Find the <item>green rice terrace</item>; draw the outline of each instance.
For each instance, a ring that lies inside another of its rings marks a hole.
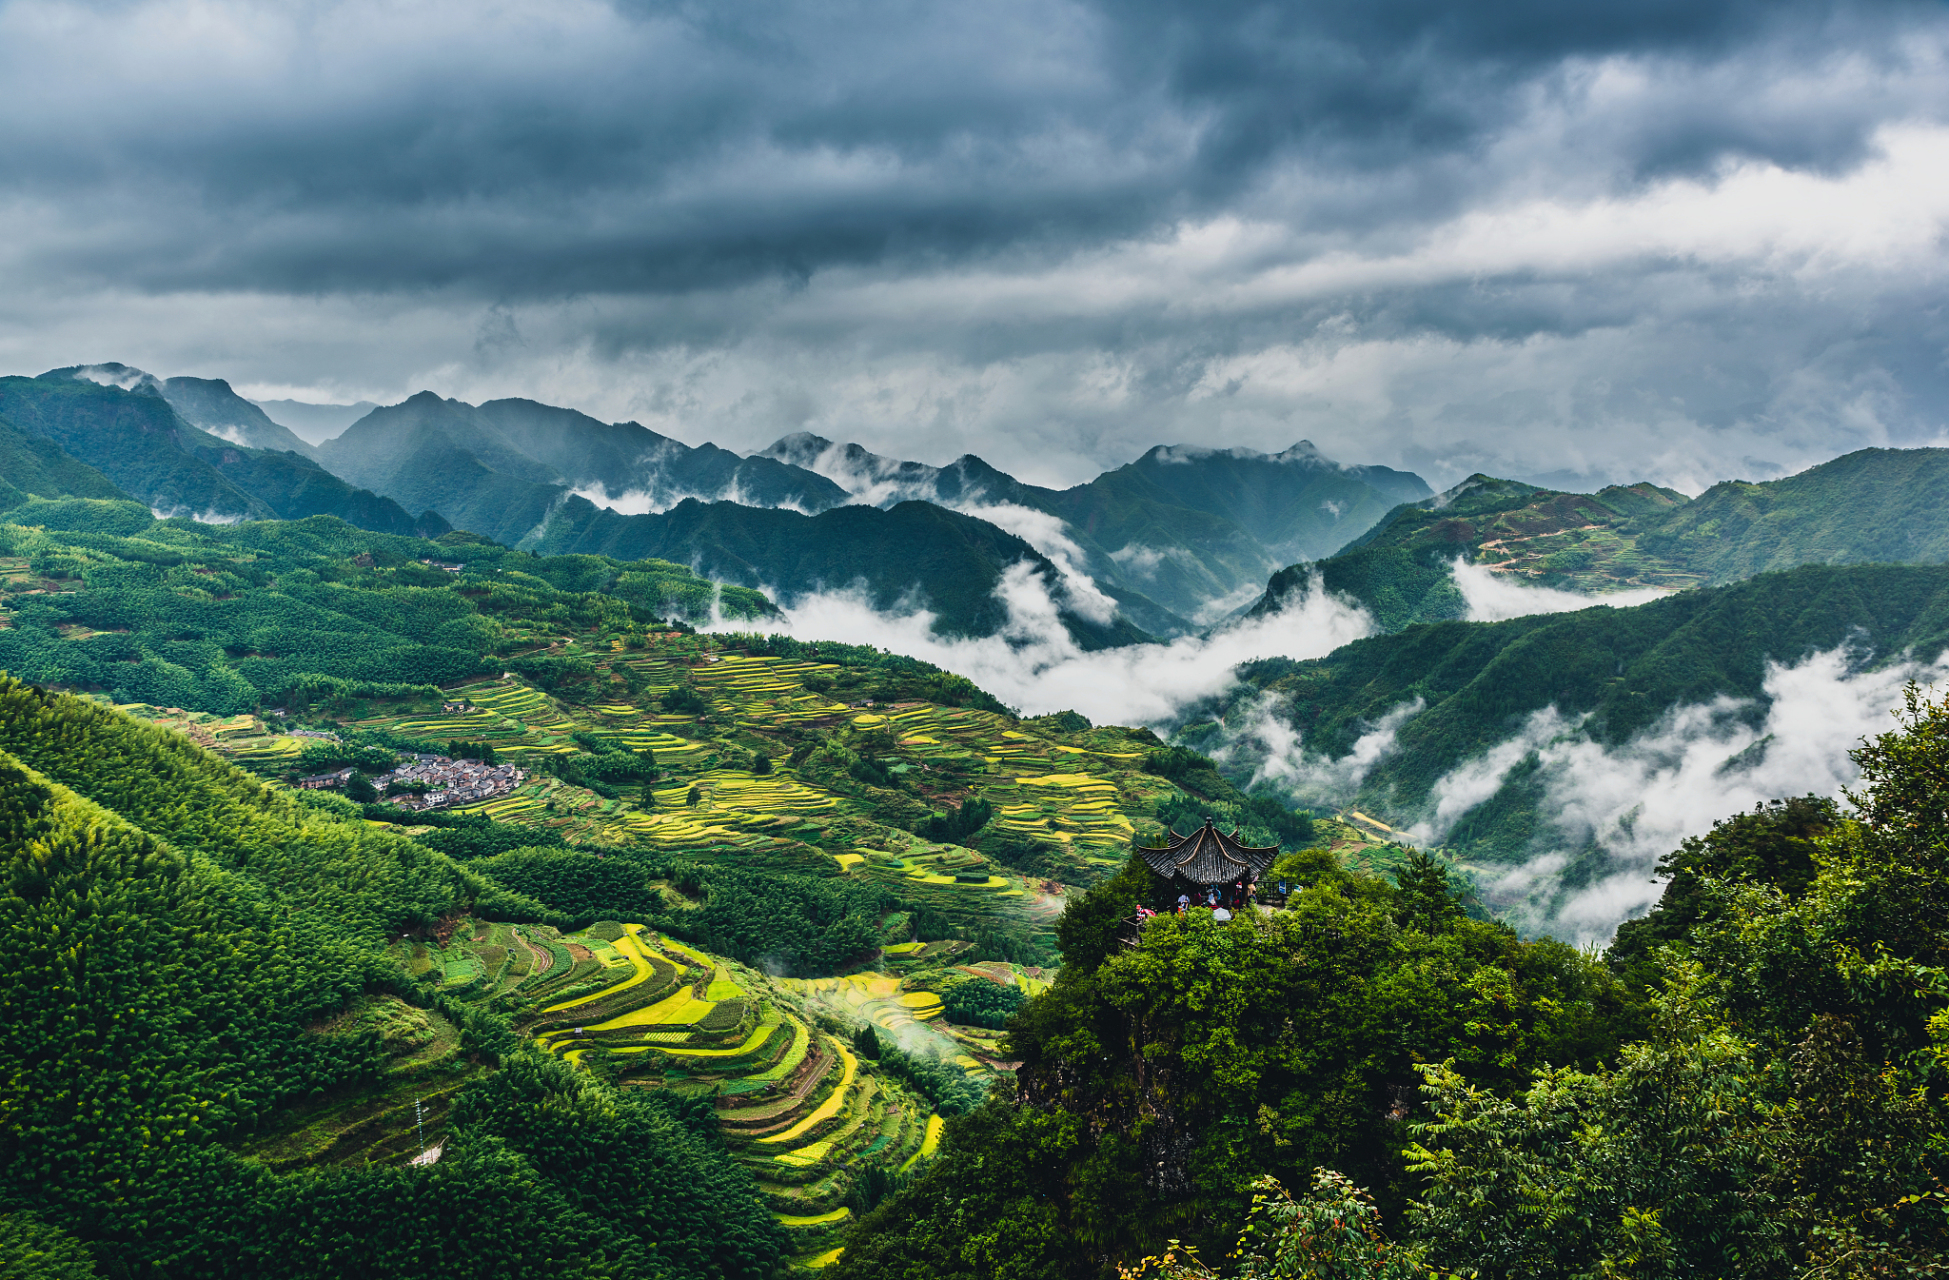
[[[911,909],[934,911],[966,928],[999,929],[1048,948],[1065,886],[1085,885],[1119,865],[1141,825],[1156,825],[1156,803],[1180,787],[1142,768],[1157,742],[1146,733],[1015,719],[999,712],[911,700],[850,704],[836,686],[850,674],[845,663],[784,658],[761,651],[763,641],[676,635],[625,649],[620,638],[557,643],[550,652],[587,670],[582,688],[546,690],[531,678],[512,674],[445,687],[439,699],[371,700],[341,720],[296,729],[270,717],[202,715],[134,704],[121,709],[167,725],[259,772],[293,774],[332,755],[328,742],[299,734],[341,730],[345,744],[367,731],[435,746],[455,741],[483,744],[529,773],[516,791],[457,811],[535,827],[581,846],[654,850],[703,861],[834,874],[885,887]],[[654,760],[654,780],[610,789],[575,775],[574,761],[619,751]],[[969,800],[987,806],[978,839],[946,828]]]
[[[1206,759],[1140,730],[1095,725],[1072,713],[1023,719],[962,678],[877,650],[771,636],[698,634],[603,592],[619,566],[592,557],[532,558],[458,542],[442,552],[469,561],[457,576],[426,569],[401,545],[330,526],[208,531],[151,523],[139,538],[0,526],[17,547],[7,582],[9,662],[41,683],[178,736],[263,781],[348,841],[369,840],[376,868],[432,857],[451,888],[371,918],[385,961],[302,1027],[319,1044],[376,1045],[376,1065],[262,1118],[235,1148],[272,1173],[443,1164],[479,1125],[447,1123],[524,1058],[662,1111],[710,1120],[806,1266],[832,1261],[847,1227],[914,1174],[939,1143],[945,1118],[973,1110],[998,1074],[1015,1070],[1003,1026],[1023,1000],[1048,988],[1058,956],[1054,926],[1070,896],[1123,868],[1135,839],[1212,814],[1259,843],[1313,841],[1311,822],[1269,799],[1242,796]],[[391,772],[414,756],[505,766],[487,796],[433,807],[432,783]],[[1335,828],[1336,843],[1371,843],[1355,827]]]
[[[1023,721],[994,710],[889,696],[848,652],[822,658],[769,652],[763,639],[668,634],[556,641],[547,652],[581,676],[546,689],[548,669],[457,683],[432,698],[373,700],[303,727],[253,715],[222,717],[140,706],[122,708],[171,727],[257,771],[286,775],[369,741],[481,744],[528,773],[513,793],[434,818],[367,819],[439,842],[484,817],[508,837],[644,870],[666,923],[698,919],[708,891],[685,885],[670,864],[789,873],[881,893],[868,948],[831,976],[775,977],[638,919],[598,921],[579,931],[469,917],[394,942],[397,959],[453,1002],[506,1014],[538,1047],[624,1087],[711,1098],[726,1145],[750,1171],[805,1264],[829,1260],[846,1225],[868,1206],[855,1192],[866,1169],[895,1180],[929,1155],[941,1129],[941,1077],[973,1099],[1008,1062],[1000,1018],[947,1017],[956,987],[989,986],[1017,1001],[1046,988],[1064,894],[1122,865],[1134,838],[1174,805],[1200,804],[1184,785],[1229,791],[1211,775],[1174,780],[1159,773],[1155,738],[1066,716]],[[446,1100],[470,1075],[452,1019],[382,998],[347,1016],[384,1032],[398,1053],[389,1084],[306,1116],[260,1146],[259,1158],[289,1164],[423,1158],[443,1140]],[[608,786],[589,771],[618,757],[655,762],[652,777]]]
[[[851,1031],[872,1014],[845,1017],[841,1004],[805,997],[795,987],[636,924],[602,922],[576,932],[469,919],[456,922],[439,937],[402,939],[395,947],[400,960],[453,999],[508,1014],[539,1046],[625,1086],[712,1097],[726,1145],[752,1172],[766,1201],[810,1260],[854,1214],[846,1200],[862,1168],[907,1170],[930,1152],[941,1125],[931,1101],[855,1052]],[[443,1092],[428,1080],[426,1116],[437,1141]],[[414,1130],[386,1137],[391,1153],[419,1150]],[[900,979],[874,975],[871,981],[897,1004]],[[424,1052],[402,1069],[424,1073],[431,1062]],[[333,1154],[341,1160],[352,1155],[342,1135]],[[988,1068],[968,1057],[967,1068],[984,1073]],[[939,997],[922,993],[938,1016]]]

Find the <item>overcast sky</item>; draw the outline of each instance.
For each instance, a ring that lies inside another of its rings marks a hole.
[[[1863,445],[1949,443],[1949,346],[1944,233],[1949,214],[1949,8],[1696,0],[1320,0],[1314,3],[823,0],[819,3],[277,3],[0,1],[0,373],[119,358],[157,373],[224,377],[255,397],[393,401],[422,388],[471,400],[518,394],[745,450],[799,428],[936,463],[971,450],[1028,479],[1072,484],[1161,442],[1281,448],[1307,437],[1337,458],[1415,468],[1439,487],[1476,470],[1576,485],[1648,477],[1694,490],[1720,477],[1768,478]]]

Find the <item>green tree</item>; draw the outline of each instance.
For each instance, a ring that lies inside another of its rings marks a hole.
[[[1446,864],[1418,848],[1394,868],[1393,875],[1399,891],[1394,918],[1401,928],[1431,934],[1440,934],[1464,914],[1457,894],[1451,885]]]
[[[0,1280],[93,1280],[98,1275],[92,1255],[77,1241],[65,1233],[40,1221],[31,1212],[0,1213]]]
[[[1423,1069],[1436,1119],[1416,1126],[1411,1168],[1428,1180],[1406,1215],[1411,1230],[1443,1267],[1488,1278],[1767,1274],[1789,1262],[1775,1210],[1781,1143],[1777,1110],[1767,1097],[1763,1060],[1720,1019],[1702,990],[1704,976],[1692,968],[1659,997],[1652,1038],[1626,1048],[1616,1071],[1590,1073],[1564,1067],[1547,1070],[1512,1099],[1469,1084],[1450,1064]]]
[[[1417,1250],[1390,1243],[1381,1229],[1381,1215],[1371,1196],[1333,1169],[1315,1168],[1309,1193],[1295,1200],[1275,1178],[1256,1179],[1250,1209],[1225,1273],[1229,1280],[1415,1280],[1428,1275]],[[1147,1258],[1134,1267],[1118,1267],[1120,1280],[1219,1280],[1220,1274],[1199,1257],[1195,1247],[1173,1241],[1167,1254]]]

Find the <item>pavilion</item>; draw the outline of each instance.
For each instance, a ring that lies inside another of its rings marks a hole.
[[[1186,837],[1169,830],[1167,844],[1160,848],[1139,848],[1137,852],[1157,875],[1171,883],[1169,897],[1187,896],[1197,903],[1205,902],[1209,888],[1250,885],[1269,869],[1280,852],[1278,845],[1260,848],[1240,844],[1236,829],[1229,837],[1216,829],[1209,817],[1202,826]]]

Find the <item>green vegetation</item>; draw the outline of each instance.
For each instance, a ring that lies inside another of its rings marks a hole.
[[[1028,1003],[1012,1023],[1007,1052],[1021,1061],[1013,1095],[948,1128],[942,1156],[928,1173],[861,1225],[837,1274],[902,1275],[923,1256],[939,1257],[942,1275],[989,1275],[993,1250],[1007,1249],[1031,1275],[1091,1275],[1095,1254],[1132,1261],[1175,1236],[1196,1239],[1214,1254],[1258,1175],[1304,1182],[1318,1164],[1338,1166],[1397,1206],[1406,1188],[1399,1153],[1418,1062],[1452,1060],[1471,1081],[1508,1088],[1545,1063],[1597,1063],[1615,1049],[1624,991],[1605,967],[1558,942],[1521,943],[1506,927],[1426,908],[1424,885],[1410,891],[1318,858],[1284,910],[1220,924],[1206,912],[1152,918],[1137,936],[1126,933],[1136,908],[1162,891],[1138,859],[1072,906],[1061,922],[1064,963],[1049,991]]]
[[[1310,753],[1340,759],[1388,713],[1419,707],[1398,729],[1396,750],[1379,761],[1353,797],[1330,797],[1374,815],[1418,815],[1441,776],[1517,732],[1525,717],[1552,706],[1602,743],[1620,744],[1656,725],[1673,708],[1720,698],[1763,700],[1769,663],[1795,663],[1812,653],[1847,647],[1864,658],[1888,660],[1907,652],[1925,661],[1949,646],[1949,566],[1806,567],[1721,587],[1689,591],[1626,610],[1597,609],[1487,623],[1445,622],[1362,640],[1315,661],[1265,660],[1241,666],[1242,685],[1211,717],[1178,733],[1177,741],[1198,745],[1222,736],[1225,725],[1257,715],[1264,695],[1274,695],[1277,713],[1300,731]],[[1507,861],[1523,855],[1536,828],[1540,789],[1532,768],[1512,767],[1498,792],[1461,819],[1446,838],[1451,847],[1474,860]]]
[[[75,1237],[113,1275],[337,1274],[531,1262],[566,1271],[599,1257],[610,1275],[764,1275],[780,1256],[817,1257],[936,1150],[942,1115],[973,1111],[1007,1061],[997,1023],[1046,981],[1063,895],[1119,865],[1132,834],[1169,804],[1249,805],[1210,768],[1147,773],[1156,738],[1064,716],[1022,722],[964,679],[879,651],[758,636],[701,637],[611,593],[634,575],[644,601],[675,603],[698,581],[673,566],[527,556],[454,534],[437,544],[362,531],[331,519],[203,527],[110,499],[34,497],[7,539],[4,658],[39,687],[8,680],[0,697],[0,748],[84,830],[127,824],[129,852],[109,842],[85,882],[30,868],[12,872],[15,898],[85,915],[17,917],[7,932],[35,1000],[10,1000],[8,1077],[26,1090],[0,1201]],[[410,750],[501,761],[524,771],[514,788],[454,810],[418,813],[356,790]],[[338,766],[358,770],[344,795],[277,784]],[[457,1199],[485,1206],[466,1239],[428,1206]],[[54,938],[77,937],[107,968],[68,969]],[[184,1214],[226,1204],[221,1230],[188,1230]],[[383,1219],[388,1229],[348,1239],[331,1223]],[[885,1032],[868,1057],[850,1047],[867,1023]],[[104,1047],[96,1056],[52,1053],[76,1036]],[[288,1238],[319,1241],[312,1251],[266,1252]]]
[[[1316,577],[1325,589],[1360,601],[1384,631],[1466,617],[1466,603],[1454,584],[1451,566],[1459,558],[1527,583],[1595,594],[1645,587],[1675,589],[1725,583],[1808,564],[1939,563],[1949,560],[1949,526],[1932,495],[1949,482],[1949,449],[1869,449],[1855,452],[1788,478],[1760,483],[1725,481],[1695,499],[1647,483],[1609,487],[1595,494],[1569,494],[1476,474],[1439,497],[1397,507],[1366,533],[1318,563],[1292,565],[1273,575],[1253,614],[1272,612]]]
[[[160,385],[144,385],[131,392],[73,376],[71,371],[55,371],[38,378],[0,377],[0,421],[8,432],[35,438],[40,446],[29,455],[0,446],[0,475],[14,476],[13,464],[68,477],[61,485],[62,494],[88,498],[129,497],[168,513],[223,520],[335,516],[364,528],[401,535],[445,533],[450,526],[429,512],[416,519],[395,502],[349,484],[288,445],[305,446],[266,420],[263,425],[286,441],[273,449],[245,447],[196,427],[171,404]],[[110,483],[108,492],[74,477],[92,471]],[[37,494],[44,490],[13,480],[15,486]]]
[[[181,738],[86,702],[0,681],[0,847],[7,850],[4,1076],[7,1121],[0,1201],[78,1237],[113,1274],[294,1276],[395,1273],[446,1259],[484,1267],[608,1257],[612,1276],[768,1276],[785,1240],[753,1216],[755,1188],[660,1102],[619,1097],[597,1080],[535,1059],[494,1015],[440,1004],[385,955],[386,939],[432,927],[467,906],[535,915],[541,909],[401,836],[302,807]],[[408,1129],[414,1095],[451,1095],[451,1147],[436,1163],[303,1173],[304,1160],[241,1160],[237,1150],[273,1149],[293,1118],[318,1126],[331,1110],[367,1125],[321,1144],[344,1160]],[[471,1205],[464,1226],[436,1208],[457,1198]]]
[[[10,1280],[94,1280],[98,1275],[92,1257],[82,1245],[67,1234],[38,1221],[30,1212],[0,1214],[0,1276]]]
[[[1912,687],[1901,727],[1857,751],[1864,787],[1846,816],[1813,801],[1787,801],[1732,818],[1672,855],[1673,879],[1658,913],[1602,959],[1465,918],[1435,859],[1414,857],[1390,886],[1314,858],[1310,881],[1285,909],[1215,924],[1206,913],[1128,920],[1155,886],[1139,862],[1074,904],[1062,923],[1066,964],[1052,989],[1016,1016],[1008,1049],[1023,1058],[1015,1089],[947,1126],[938,1159],[855,1228],[834,1276],[1103,1276],[1113,1262],[1160,1279],[1336,1275],[1477,1277],[1931,1275],[1949,1247],[1941,1134],[1949,1114],[1949,995],[1939,966],[1949,942],[1940,905],[1949,881],[1949,701],[1929,703]]]
[[[6,583],[7,630],[0,634],[0,666],[33,680],[103,690],[120,703],[142,703],[232,715],[269,706],[339,710],[363,699],[411,696],[438,703],[437,684],[501,669],[503,659],[523,651],[556,685],[580,683],[590,668],[574,655],[534,647],[592,627],[639,637],[661,609],[701,606],[766,614],[772,606],[756,593],[716,588],[674,565],[537,559],[479,543],[440,544],[361,531],[331,518],[218,527],[155,519],[124,504],[68,500],[57,514],[34,502],[7,515],[41,525],[0,524],[0,553],[24,563],[25,572]],[[584,586],[615,586],[634,578],[635,603]],[[459,556],[465,568],[454,574],[421,562]]]

